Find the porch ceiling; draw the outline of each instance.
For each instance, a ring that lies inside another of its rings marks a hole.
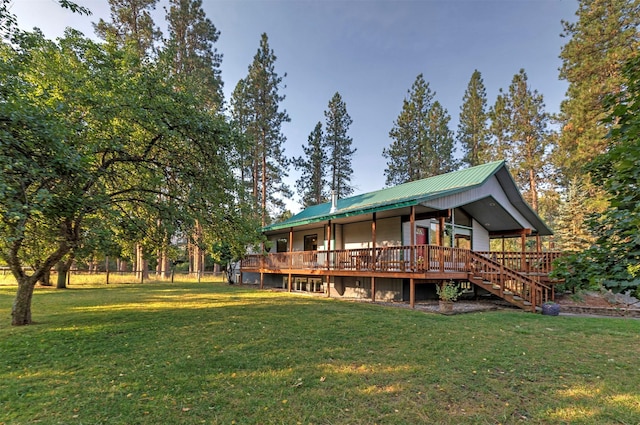
[[[522,227],[513,216],[494,199],[491,197],[487,197],[462,206],[463,209],[490,232],[510,231],[516,229],[521,229]]]

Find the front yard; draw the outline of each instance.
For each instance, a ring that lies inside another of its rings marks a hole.
[[[640,423],[640,348],[640,321],[625,319],[542,316],[518,311],[496,311],[449,316],[361,303],[355,303],[213,283],[152,283],[140,285],[76,286],[66,290],[37,288],[33,303],[35,326],[10,328],[10,309],[16,287],[2,285],[0,293],[0,424],[133,424],[179,423],[184,424],[396,424],[419,423],[459,424],[558,423]]]

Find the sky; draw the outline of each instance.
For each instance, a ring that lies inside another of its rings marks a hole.
[[[324,113],[333,94],[339,92],[353,121],[348,132],[354,147],[352,184],[356,194],[384,188],[387,161],[382,154],[383,149],[391,144],[389,133],[402,109],[402,103],[417,76],[421,74],[451,117],[449,127],[455,134],[463,97],[474,69],[480,71],[486,88],[488,106],[493,105],[500,88],[507,90],[514,75],[521,69],[526,70],[531,88],[543,94],[547,111],[556,114],[567,90],[567,82],[559,79],[560,52],[567,39],[561,37],[563,20],[573,22],[578,5],[577,0],[207,0],[203,0],[203,10],[221,34],[215,48],[224,55],[221,68],[226,100],[239,80],[246,77],[248,68],[258,50],[261,34],[265,32],[276,57],[275,72],[284,78],[280,94],[287,96],[281,105],[292,121],[283,124],[282,131],[286,137],[285,154],[290,157],[303,155],[302,148],[318,121],[325,123]],[[23,29],[40,28],[48,38],[56,39],[68,25],[94,38],[92,23],[100,19],[111,20],[108,0],[74,0],[92,11],[92,16],[79,15],[61,8],[56,0],[13,0],[10,9]],[[163,27],[165,0],[161,0],[154,14],[155,23]],[[299,173],[291,167],[285,180],[293,188]],[[286,205],[294,214],[301,209],[298,195]]]

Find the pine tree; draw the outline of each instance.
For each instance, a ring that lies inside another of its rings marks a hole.
[[[352,194],[354,190],[350,183],[353,172],[352,165],[352,158],[357,149],[352,149],[352,138],[347,135],[352,120],[347,111],[345,102],[337,91],[328,103],[328,109],[324,112],[326,123],[325,146],[326,144],[329,164],[330,182],[330,189],[338,197],[344,197]]]
[[[510,148],[509,131],[511,124],[509,113],[507,106],[507,96],[501,88],[494,104],[490,109],[488,116],[490,120],[489,133],[489,161],[506,160],[504,161],[511,162],[510,154],[512,153]]]
[[[439,102],[434,101],[435,94],[424,79],[423,75],[419,74],[408,93],[408,98],[404,100],[402,110],[389,134],[393,140],[391,146],[383,150],[383,154],[388,160],[385,172],[387,185],[393,185],[421,179],[453,170],[457,166],[453,157],[454,145],[453,134],[448,126],[450,119],[448,113]]]
[[[304,207],[320,204],[327,201],[327,189],[328,183],[325,177],[325,168],[327,165],[327,155],[322,127],[322,123],[318,122],[309,136],[307,145],[303,146],[304,156],[294,159],[294,165],[297,169],[303,171],[300,177],[296,182],[296,186],[298,193],[302,199]]]
[[[487,124],[487,108],[486,91],[481,74],[478,70],[474,70],[464,95],[459,120],[457,136],[457,140],[462,146],[463,155],[462,162],[470,166],[474,166],[479,165],[488,161],[490,157],[488,141]]]
[[[202,0],[170,0],[170,7],[166,12],[169,34],[166,50],[167,57],[173,74],[179,76],[179,81],[186,85],[189,81],[189,86],[183,88],[189,90],[198,90],[206,94],[207,106],[215,110],[221,110],[223,102],[222,83],[220,72],[220,67],[222,60],[222,56],[214,46],[221,34],[206,16],[202,6]]]
[[[426,175],[425,177],[433,176],[450,172],[456,169],[457,163],[454,159],[454,140],[453,133],[449,128],[450,117],[446,109],[437,101],[435,101],[428,112],[427,137],[422,141],[427,143],[423,145],[423,152],[431,152],[432,155],[422,154],[423,162],[422,170]]]
[[[153,54],[156,42],[160,41],[161,37],[161,32],[155,25],[150,12],[155,9],[158,0],[109,0],[111,12],[111,22],[107,22],[102,19],[96,24],[94,24],[94,30],[99,37],[105,40],[111,40],[121,47],[129,44],[133,45],[140,58],[143,58]]]
[[[604,137],[611,127],[603,123],[602,119],[612,111],[602,104],[606,95],[620,92],[624,86],[624,80],[621,71],[624,63],[629,59],[637,56],[640,49],[640,8],[637,0],[580,0],[576,15],[578,19],[575,23],[563,22],[564,30],[562,35],[568,39],[560,54],[563,63],[560,69],[560,77],[569,83],[566,99],[561,104],[562,133],[554,161],[563,174],[566,183],[583,174],[583,166],[607,150]]]
[[[513,78],[508,93],[499,95],[490,117],[495,120],[491,128],[497,132],[494,136],[494,145],[498,150],[502,150],[511,167],[516,181],[525,193],[525,196],[534,210],[538,211],[538,201],[540,185],[545,179],[545,170],[549,146],[552,140],[548,128],[549,116],[544,109],[543,96],[530,88],[526,72],[522,69]]]
[[[558,251],[567,252],[580,252],[592,245],[595,239],[586,224],[587,214],[586,203],[587,199],[586,192],[576,177],[574,178],[567,188],[566,193],[561,201],[556,215],[555,226],[555,237]]]
[[[286,110],[280,110],[280,104],[286,97],[279,93],[283,79],[275,71],[276,56],[269,46],[267,33],[262,33],[260,46],[249,67],[247,77],[235,87],[232,103],[237,109],[232,112],[236,122],[242,120],[250,146],[245,152],[250,153],[251,163],[249,169],[251,177],[253,198],[259,215],[259,220],[263,226],[271,221],[272,214],[277,215],[284,207],[284,199],[292,196],[291,191],[283,181],[290,161],[285,157],[283,145],[286,139],[281,130],[282,124],[290,120]],[[249,155],[243,157],[248,159]]]
[[[390,147],[383,150],[383,156],[388,159],[386,173],[386,185],[390,186],[421,179],[426,177],[423,168],[423,156],[431,154],[423,150],[423,146],[428,146],[424,141],[427,134],[426,124],[435,94],[424,79],[423,74],[419,74],[408,92],[408,97],[403,100],[402,110],[389,134],[392,141]]]

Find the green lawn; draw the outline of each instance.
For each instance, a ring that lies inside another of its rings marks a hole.
[[[218,283],[152,283],[140,285],[76,286],[66,290],[36,288],[33,303],[35,326],[10,327],[10,309],[16,287],[0,285],[0,424],[417,424],[510,424],[515,423],[640,424],[640,320],[603,318],[552,317],[514,311],[445,316],[402,309],[228,286]]]

